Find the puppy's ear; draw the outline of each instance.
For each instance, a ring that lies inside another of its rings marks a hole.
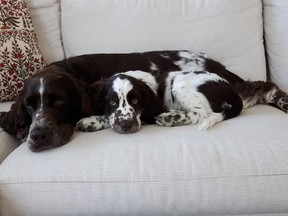
[[[29,114],[25,108],[23,101],[24,90],[23,89],[19,95],[18,95],[14,104],[12,104],[10,111],[6,112],[1,112],[0,115],[0,127],[2,127],[6,132],[20,140],[24,141],[27,137],[29,132],[29,128],[31,124],[32,120]]]
[[[165,112],[166,109],[162,99],[157,96],[148,85],[144,84],[141,89],[140,91],[142,98],[142,103],[144,107],[143,113],[142,113],[141,117],[141,121],[148,124],[154,124],[155,122],[155,117],[164,112]]]
[[[105,94],[104,89],[105,86],[108,81],[107,79],[100,79],[100,80],[95,82],[89,86],[88,92],[96,99],[100,98],[104,96],[103,94]]]
[[[108,93],[109,80],[107,79],[102,79],[98,81],[93,83],[94,84],[90,85],[88,90],[90,95],[92,99],[93,108],[97,115],[104,115],[104,99]]]

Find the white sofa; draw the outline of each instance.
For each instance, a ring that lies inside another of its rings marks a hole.
[[[7,215],[193,215],[288,215],[288,115],[277,109],[263,104],[243,111],[239,117],[225,121],[206,131],[199,131],[196,126],[189,126],[166,128],[153,125],[146,125],[137,133],[128,135],[118,134],[109,129],[92,133],[75,132],[70,142],[62,147],[38,153],[31,152],[25,142],[18,147],[16,140],[4,132],[0,132],[0,215]],[[155,50],[182,49],[206,52],[210,56],[226,65],[228,69],[246,79],[265,80],[268,74],[282,89],[288,91],[287,57],[288,53],[288,0],[249,0],[245,1],[231,0],[106,0],[28,0],[29,7],[44,57],[47,63],[71,56],[87,53],[116,52],[129,52]],[[0,110],[8,110],[12,102],[0,103]]]

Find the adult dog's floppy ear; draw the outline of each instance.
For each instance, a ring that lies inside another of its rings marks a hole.
[[[23,89],[19,95],[18,95],[14,104],[12,104],[10,111],[6,112],[1,112],[0,115],[0,127],[2,127],[6,132],[20,140],[24,141],[27,137],[29,132],[29,128],[31,124],[32,120],[29,114],[25,108],[23,101],[23,97],[25,89],[24,90]]]

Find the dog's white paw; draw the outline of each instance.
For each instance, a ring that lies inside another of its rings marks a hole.
[[[222,113],[211,113],[208,117],[203,120],[198,127],[199,130],[206,130],[212,127],[216,124],[224,120],[224,117]]]
[[[277,103],[277,104],[281,110],[282,110],[287,113],[288,113],[288,97],[283,97],[279,99]]]
[[[80,130],[84,132],[92,132],[104,129],[110,127],[109,120],[104,116],[92,116],[84,118],[83,118],[78,121],[76,125],[76,129]]]

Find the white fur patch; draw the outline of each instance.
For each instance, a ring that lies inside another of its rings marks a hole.
[[[139,70],[133,70],[129,71],[121,73],[119,74],[124,74],[135,78],[140,80],[147,84],[156,95],[157,95],[158,85],[154,76],[147,72]]]
[[[176,111],[164,113],[157,117],[157,124],[167,126],[169,123],[166,122],[166,120],[173,121],[173,125],[200,124],[199,128],[204,129],[211,127],[217,123],[223,120],[223,115],[219,113],[214,113],[211,108],[209,102],[205,96],[205,95],[198,91],[198,87],[204,84],[209,81],[213,81],[216,82],[221,81],[227,82],[226,80],[215,74],[204,71],[199,72],[191,71],[186,72],[180,71],[170,72],[166,80],[166,87],[164,95],[164,102],[167,107]],[[184,111],[187,113],[176,112],[178,111]]]
[[[175,62],[175,64],[179,67],[181,71],[201,71],[205,70],[204,65],[208,57],[206,54],[200,53],[194,53],[187,51],[179,51],[178,54],[181,59],[181,60]]]
[[[204,95],[198,91],[198,87],[204,84],[209,81],[226,81],[226,80],[215,74],[204,71],[200,73],[193,71],[186,72],[180,71],[170,72],[166,80],[166,87],[164,97],[164,102],[166,106],[172,109],[192,111],[195,106],[198,110],[200,108],[205,110],[209,110],[210,106],[208,101]]]
[[[112,88],[118,95],[119,96],[127,96],[128,92],[132,90],[133,86],[129,80],[127,79],[116,78],[113,82]]]
[[[43,109],[43,97],[45,89],[43,78],[40,78],[40,83],[38,91],[40,96],[40,106],[36,113],[36,117],[37,117],[42,113]]]
[[[213,113],[215,112],[211,113],[208,117],[203,120],[203,122],[199,125],[199,129],[201,130],[205,130],[212,127],[213,126],[217,123],[222,121],[224,120],[224,116],[220,113]]]
[[[133,107],[129,104],[127,97],[128,93],[133,89],[133,85],[131,83],[128,79],[124,79],[116,78],[113,83],[112,88],[116,93],[118,97],[119,101],[118,107],[117,107],[116,111],[112,113],[109,117],[109,121],[112,127],[115,123],[116,118],[118,118],[118,120],[127,120],[136,117],[137,122],[140,128],[141,124],[140,115],[135,115],[135,111]]]
[[[150,62],[150,70],[153,71],[157,71],[158,69],[158,67],[152,62]]]

